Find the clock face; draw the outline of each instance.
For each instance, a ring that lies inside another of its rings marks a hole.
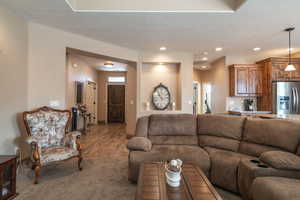
[[[154,105],[156,109],[160,110],[164,110],[169,106],[170,102],[170,93],[167,87],[161,84],[155,88],[152,97],[153,105]]]

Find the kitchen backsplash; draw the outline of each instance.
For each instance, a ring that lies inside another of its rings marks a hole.
[[[257,99],[254,97],[227,97],[226,104],[226,110],[229,111],[243,111],[245,110],[244,105],[244,99],[253,99],[254,112],[255,111],[257,110]]]

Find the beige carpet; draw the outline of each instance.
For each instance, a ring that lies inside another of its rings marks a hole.
[[[75,159],[64,162],[43,168],[39,184],[35,186],[32,182],[34,174],[33,171],[23,164],[18,172],[17,191],[19,194],[16,200],[101,200],[133,200],[135,195],[136,185],[129,183],[127,177],[128,163],[127,165],[128,153],[126,146],[127,141],[126,138],[124,125],[115,124],[110,126],[102,125],[93,127],[90,133],[82,138],[85,159],[83,163],[83,171],[79,172],[77,168],[77,160]],[[225,200],[236,200],[237,198],[232,194],[220,191]]]

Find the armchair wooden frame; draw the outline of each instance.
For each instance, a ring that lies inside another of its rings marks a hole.
[[[64,113],[68,113],[69,117],[65,128],[65,135],[69,134],[68,129],[69,128],[71,121],[71,112],[68,110],[62,110],[54,109],[50,107],[45,106],[40,108],[30,111],[23,112],[23,120],[26,128],[27,134],[28,136],[32,136],[31,133],[30,128],[27,122],[26,117],[28,114],[38,113],[36,112],[45,111],[51,111]],[[31,146],[32,166],[32,171],[33,169],[35,171],[35,175],[34,184],[38,184],[38,179],[40,175],[41,168],[42,166],[40,160],[40,155],[38,149],[38,143],[37,143],[33,141],[30,145]],[[79,134],[76,138],[76,145],[78,153],[78,155],[70,157],[64,160],[57,161],[53,161],[53,162],[57,162],[64,161],[74,158],[78,158],[78,168],[80,171],[82,170],[81,163],[83,159],[82,154],[82,147],[80,143],[80,136]]]

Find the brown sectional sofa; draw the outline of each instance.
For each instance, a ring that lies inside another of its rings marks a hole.
[[[180,158],[185,162],[193,163],[201,167],[213,184],[224,189],[241,195],[243,199],[263,200],[267,199],[278,200],[286,199],[293,200],[300,199],[300,122],[284,120],[266,119],[248,119],[243,117],[220,115],[199,115],[197,116],[184,114],[178,115],[152,115],[148,117],[143,117],[138,120],[136,130],[136,135],[128,142],[129,156],[129,179],[132,181],[137,181],[140,163],[154,161],[163,161],[170,160],[174,158]]]

